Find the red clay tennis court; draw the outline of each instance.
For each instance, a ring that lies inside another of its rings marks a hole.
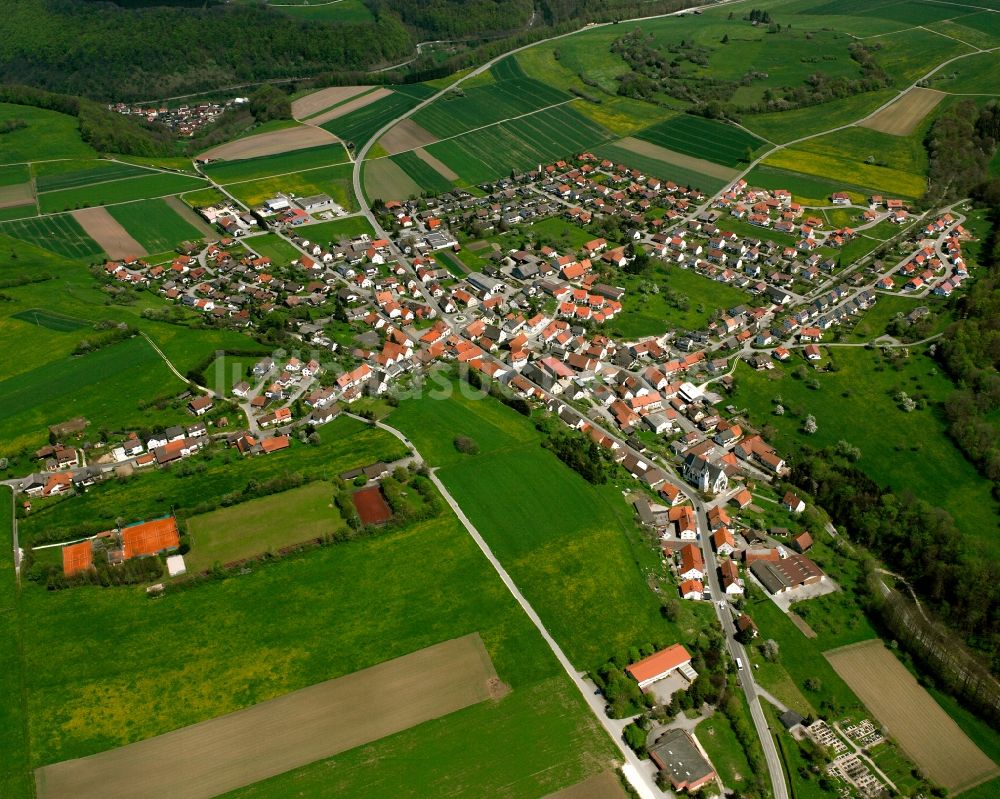
[[[371,487],[359,490],[352,495],[352,500],[363,524],[384,524],[392,518],[392,512],[381,492],[380,486],[376,485]]]
[[[64,546],[62,550],[63,564],[64,574],[69,577],[81,572],[85,571],[93,565],[92,543],[89,539],[75,544]]]
[[[138,524],[123,529],[121,535],[125,559],[149,555],[153,555],[166,550],[177,548],[180,544],[178,528],[174,516]]]

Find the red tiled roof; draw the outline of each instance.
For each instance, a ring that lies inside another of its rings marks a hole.
[[[675,644],[630,666],[625,671],[638,682],[644,682],[670,671],[691,660],[691,656],[681,644]]]

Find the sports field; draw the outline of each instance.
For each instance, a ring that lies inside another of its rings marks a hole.
[[[160,173],[97,183],[72,188],[38,193],[39,207],[42,213],[50,213],[77,208],[146,199],[179,193],[200,188],[206,185],[202,179],[189,176],[166,173]]]
[[[635,137],[674,151],[730,167],[746,166],[756,151],[765,145],[764,141],[740,128],[700,117],[683,114],[669,119],[636,133]]]
[[[468,185],[498,179],[512,170],[524,170],[592,148],[612,138],[612,134],[578,113],[570,103],[540,111],[510,122],[502,122],[427,146],[425,150],[451,169]]]
[[[205,173],[219,184],[262,178],[349,162],[350,158],[342,144],[336,143],[294,150],[288,152],[254,158],[210,163],[203,168]]]
[[[186,521],[191,541],[191,550],[185,557],[190,573],[209,569],[216,563],[225,564],[317,538],[342,528],[344,524],[332,503],[333,489],[328,482],[316,482],[288,491],[195,516]]]
[[[905,136],[913,133],[928,113],[936,107],[946,95],[941,92],[929,89],[913,87],[895,102],[860,123],[861,126],[892,135]]]
[[[91,259],[102,256],[101,247],[87,235],[78,222],[69,214],[56,215],[10,222],[0,224],[0,232],[15,238],[24,240],[54,253],[70,258]]]
[[[181,216],[163,199],[154,199],[121,205],[117,205],[107,208],[108,213],[150,253],[164,252],[171,250],[183,241],[196,241],[202,238],[203,232]]]
[[[846,681],[907,755],[934,781],[956,794],[1000,774],[1000,770],[968,737],[879,639],[860,643],[827,652],[826,657],[840,676]]]
[[[100,754],[46,766],[35,771],[37,796],[44,799],[206,799],[348,750],[492,698],[500,698],[504,691],[480,635],[475,633],[428,647],[339,678],[320,683],[233,713]]]

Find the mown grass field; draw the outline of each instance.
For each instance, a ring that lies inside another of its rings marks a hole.
[[[660,334],[667,328],[694,330],[703,328],[710,320],[714,312],[748,302],[751,298],[746,293],[734,287],[709,279],[677,266],[657,263],[640,277],[620,274],[614,284],[626,286],[627,292],[623,300],[623,311],[610,324],[611,328],[618,331],[627,339]],[[641,293],[639,289],[641,283],[652,281],[660,288],[659,294]],[[687,302],[675,303],[667,294],[685,298]]]
[[[225,564],[317,538],[346,526],[332,502],[333,488],[330,483],[318,481],[298,488],[192,517],[186,521],[192,549],[185,558],[190,572],[209,570],[216,563]]]
[[[931,86],[942,91],[957,93],[971,93],[978,94],[985,93],[1000,94],[1000,57],[996,52],[990,53],[977,53],[948,66],[932,79]]]
[[[713,193],[721,189],[727,181],[648,156],[640,154],[614,144],[600,144],[592,150],[598,157],[607,158],[618,164],[624,164],[640,170],[647,175],[662,180],[671,180],[679,185],[698,189],[707,193]]]
[[[68,214],[57,215],[9,222],[0,225],[0,232],[16,239],[21,239],[32,244],[68,258],[93,260],[103,255],[103,251],[97,243],[87,235],[77,221]]]
[[[207,164],[202,170],[217,183],[224,184],[247,180],[257,179],[350,162],[350,157],[342,144],[336,143],[330,145],[301,149],[269,156],[233,161],[223,161]]]
[[[831,204],[830,195],[835,192],[846,191],[856,205],[867,202],[868,190],[858,187],[848,187],[842,183],[818,177],[764,165],[757,165],[744,177],[750,186],[767,189],[785,189],[791,192],[795,200],[805,205],[826,206]]]
[[[391,160],[406,172],[424,191],[434,195],[442,194],[454,188],[451,182],[413,152],[411,151],[392,156]]]
[[[374,237],[374,229],[365,217],[357,216],[318,223],[299,228],[299,234],[312,242],[318,242],[322,244],[336,243],[346,238],[353,238],[365,233]]]
[[[86,207],[166,196],[204,187],[206,183],[199,178],[183,175],[159,173],[151,175],[135,177],[101,183],[95,183],[74,188],[43,192],[38,195],[39,207],[43,214]]]
[[[89,327],[86,322],[57,314],[41,309],[28,309],[11,315],[11,319],[18,319],[39,327],[60,332],[68,332],[83,329]]]
[[[98,154],[80,139],[77,118],[49,110],[0,102],[0,121],[19,120],[26,122],[26,126],[3,135],[3,162],[12,163],[65,158],[94,158]]]
[[[85,755],[219,715],[470,632],[479,631],[501,679],[513,689],[510,694],[241,791],[235,795],[287,797],[290,785],[307,785],[311,796],[374,795],[405,795],[415,789],[461,791],[479,795],[538,796],[576,782],[607,767],[613,750],[539,637],[468,536],[449,514],[404,530],[311,552],[149,602],[141,589],[84,589],[53,594],[33,587],[23,595],[29,705],[32,719],[33,765]],[[37,614],[44,614],[45,624],[26,624]],[[99,633],[80,637],[81,625]],[[113,635],[116,646],[101,644]]]
[[[184,383],[173,376],[147,342],[137,337],[85,355],[48,363],[0,382],[0,451],[8,455],[39,439],[47,437],[47,426],[81,415],[91,420],[95,439],[100,428],[115,430],[174,423],[183,419],[184,410],[140,409],[138,403],[177,393],[184,389]]]
[[[279,176],[230,184],[226,186],[227,191],[249,206],[256,206],[280,192],[306,196],[317,194],[326,194],[347,210],[356,210],[357,206],[351,186],[352,165],[347,163]]]
[[[404,400],[387,421],[409,435],[429,465],[442,467],[437,473],[521,589],[574,664],[580,668],[596,668],[615,650],[653,640],[678,641],[698,625],[689,605],[679,623],[667,622],[659,613],[659,601],[646,584],[644,573],[658,561],[645,542],[637,541],[632,512],[614,485],[591,486],[541,446],[540,438],[530,421],[491,399],[473,399],[456,386],[448,399],[434,399],[434,391],[420,398]],[[461,435],[475,439],[481,451],[477,456],[460,455],[453,446],[453,437]]]
[[[265,233],[245,240],[244,246],[254,251],[259,255],[269,257],[277,265],[287,265],[292,261],[302,257],[302,253],[293,245],[274,233]]]
[[[896,97],[896,91],[888,89],[880,91],[865,93],[815,106],[787,111],[748,115],[742,121],[743,125],[758,135],[777,144],[785,143],[803,136],[816,134],[842,125],[854,123]]]
[[[638,132],[635,137],[678,152],[727,166],[736,167],[749,163],[754,152],[764,146],[765,142],[751,134],[734,126],[690,115],[679,115]]]
[[[38,192],[56,191],[81,187],[95,183],[106,182],[143,175],[151,175],[158,174],[139,166],[105,160],[71,160],[35,163],[32,167]]]
[[[29,772],[28,721],[25,703],[21,641],[17,612],[18,594],[13,561],[11,520],[13,511],[13,491],[5,486],[0,488],[0,534],[4,543],[0,548],[0,633],[5,644],[0,649],[0,667],[4,676],[6,690],[0,695],[0,794],[11,799],[31,799],[35,796],[33,781]]]
[[[716,712],[712,717],[700,722],[695,729],[695,735],[704,748],[723,783],[728,788],[737,789],[749,784],[752,772],[742,747],[739,742],[727,717],[720,712]]]
[[[506,119],[515,117],[572,99],[571,95],[531,78],[521,77],[508,77],[488,86],[466,88],[462,85],[413,115],[413,120],[422,127],[438,137],[450,137],[466,131]],[[517,64],[512,60],[505,60],[502,64]]]
[[[288,15],[307,22],[316,21],[346,23],[361,23],[375,21],[371,11],[361,0],[338,0],[337,2],[312,5],[305,3],[294,4],[290,3],[282,3],[281,11]]]
[[[816,375],[822,388],[814,390],[790,374],[796,366],[779,366],[769,372],[755,372],[741,364],[736,373],[736,390],[732,402],[739,408],[747,408],[753,423],[775,428],[774,445],[787,454],[800,446],[823,447],[845,439],[863,451],[858,466],[876,481],[899,491],[910,491],[949,512],[972,545],[994,554],[1000,553],[1000,540],[997,535],[997,508],[990,495],[990,486],[951,443],[937,407],[954,387],[931,359],[917,349],[897,367],[884,362],[880,354],[860,348],[824,349],[824,363],[832,356],[839,370]],[[929,406],[906,414],[899,409],[893,398],[900,390],[915,398],[926,397]],[[811,436],[799,431],[807,414],[815,415],[819,429]],[[771,413],[773,397],[780,396],[787,413],[779,417]]]
[[[424,98],[431,95],[434,90],[419,84],[397,87],[393,93],[363,107],[323,124],[322,127],[345,141],[353,144],[358,151],[372,136],[386,124],[417,105]]]
[[[201,231],[184,219],[162,199],[154,199],[112,206],[107,209],[113,218],[121,224],[124,229],[150,253],[164,252],[172,249],[184,241],[196,241],[203,238]]]
[[[611,138],[611,134],[575,111],[570,104],[536,112],[512,122],[503,122],[428,146],[426,150],[458,174],[465,183],[474,184],[494,180],[509,173],[512,169],[520,171],[589,149]]]
[[[0,166],[0,186],[18,185],[29,181],[31,177],[29,168],[27,164],[9,164],[11,165]]]

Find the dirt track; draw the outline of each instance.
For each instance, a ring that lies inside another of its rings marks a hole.
[[[391,90],[383,88],[379,88],[374,91],[344,103],[325,112],[308,119],[308,124],[318,126],[364,107],[390,94]]]
[[[224,716],[107,752],[36,769],[37,799],[206,799],[336,754],[502,694],[493,666],[477,632]]]
[[[396,154],[434,143],[439,139],[423,128],[411,119],[406,119],[393,127],[379,140],[379,144],[390,154]]]
[[[72,211],[71,214],[80,224],[88,235],[98,243],[111,259],[117,259],[132,256],[143,256],[147,254],[146,250],[114,219],[104,207],[96,207]]]
[[[546,796],[544,799],[627,799],[627,795],[615,773],[611,772],[603,772],[581,782]]]
[[[935,781],[955,794],[1000,774],[1000,769],[988,758],[944,711],[880,640],[872,640],[826,652],[825,657],[909,757]]]
[[[247,137],[226,143],[202,153],[198,158],[209,158],[219,160],[237,160],[270,155],[301,149],[336,143],[339,139],[324,129],[306,124],[295,127]]]
[[[322,89],[292,101],[291,108],[293,118],[301,120],[318,113],[350,98],[368,90],[370,86],[360,85],[358,86],[337,86]]]
[[[671,164],[724,180],[728,180],[734,177],[739,171],[709,161],[685,155],[633,137],[627,137],[619,141],[619,145],[641,155],[645,155]]]
[[[911,134],[926,116],[946,95],[939,91],[918,87],[913,87],[897,100],[868,119],[859,123],[860,126],[893,135],[903,136]]]

